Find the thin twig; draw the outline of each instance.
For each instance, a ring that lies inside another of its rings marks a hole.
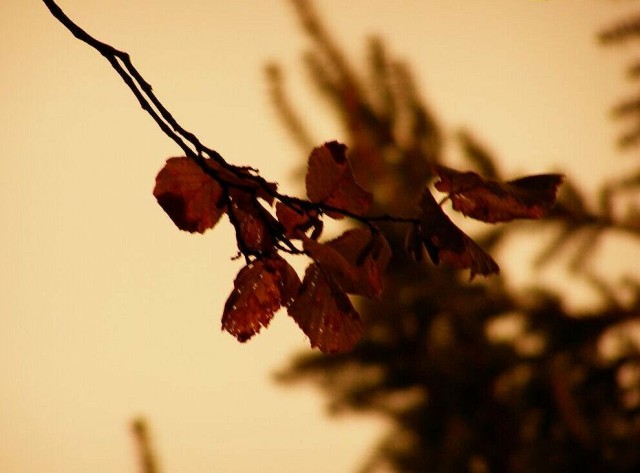
[[[141,473],[159,473],[156,456],[151,445],[150,437],[146,420],[143,418],[137,418],[132,421],[131,426],[138,452]]]
[[[347,210],[322,203],[314,202],[285,195],[278,192],[273,185],[257,174],[254,169],[231,165],[216,151],[202,144],[195,134],[182,127],[154,93],[151,85],[141,74],[133,64],[129,54],[95,38],[69,18],[54,0],[42,0],[52,15],[78,39],[92,47],[105,57],[137,99],[141,106],[153,119],[164,133],[184,151],[185,155],[195,161],[205,173],[211,176],[225,188],[233,187],[255,192],[255,186],[249,185],[251,183],[255,184],[269,195],[287,205],[294,205],[308,210],[312,209],[322,213],[331,212],[343,215],[372,227],[374,222],[386,221],[391,222],[416,224],[420,222],[416,219],[405,218],[388,215],[371,216],[367,217],[353,213]],[[206,158],[212,159],[224,169],[232,173],[238,180],[231,182],[210,166]],[[232,224],[238,231],[237,223],[232,220]],[[246,187],[241,183],[247,182]]]

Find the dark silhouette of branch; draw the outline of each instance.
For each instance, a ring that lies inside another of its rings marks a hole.
[[[53,16],[69,30],[76,38],[92,47],[105,57],[139,101],[141,106],[154,120],[166,135],[172,139],[187,155],[193,158],[200,157],[205,153],[211,158],[223,165],[227,164],[218,153],[208,148],[204,147],[194,135],[182,128],[155,95],[150,84],[146,81],[132,63],[128,53],[118,50],[111,46],[96,39],[71,20],[53,0],[43,0]],[[192,144],[193,150],[187,143]]]
[[[143,418],[136,418],[131,423],[131,427],[138,453],[140,465],[140,473],[159,473],[160,471],[157,464],[157,459],[151,443],[147,421]]]
[[[267,80],[270,87],[270,95],[278,114],[287,117],[285,122],[291,135],[301,150],[306,151],[310,149],[314,146],[314,142],[309,132],[296,112],[285,93],[282,74],[278,66],[274,64],[269,64],[265,69]]]
[[[269,195],[287,205],[306,210],[315,210],[322,213],[336,213],[355,220],[369,226],[374,222],[390,222],[416,224],[418,219],[392,216],[392,215],[365,216],[325,203],[319,203],[282,194],[276,191],[274,186],[259,176],[253,168],[235,166],[230,164],[216,151],[202,144],[195,134],[182,127],[156,96],[151,85],[143,77],[133,64],[129,54],[94,38],[67,16],[53,0],[42,0],[54,17],[62,24],[78,39],[98,51],[112,66],[138,100],[141,106],[153,119],[165,134],[177,144],[187,156],[196,162],[204,172],[208,174],[226,188],[233,187],[243,187],[242,181],[249,181],[256,184]],[[230,181],[206,163],[207,158],[212,159],[224,169],[230,172],[242,182]],[[238,226],[231,213],[230,218],[236,230]],[[253,185],[247,184],[245,188],[251,190]],[[304,142],[311,141],[305,136]],[[294,117],[288,117],[291,122]]]
[[[640,96],[636,95],[622,101],[612,108],[612,116],[621,119],[633,119],[632,124],[627,124],[627,130],[619,138],[618,143],[623,149],[627,149],[640,145]],[[603,30],[599,33],[598,37],[601,43],[605,45],[618,45],[640,39],[640,17],[637,13],[618,21],[614,24]],[[640,65],[637,61],[637,56],[628,69],[627,74],[628,79],[632,81],[637,81],[640,76]]]

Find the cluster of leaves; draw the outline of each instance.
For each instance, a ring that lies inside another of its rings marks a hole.
[[[152,88],[135,67],[128,54],[94,38],[76,24],[51,0],[43,0],[53,15],[78,38],[98,51],[108,60],[163,132],[185,151],[186,156],[170,158],[157,176],[153,195],[178,228],[184,231],[202,233],[216,225],[225,214],[234,228],[239,255],[244,256],[246,264],[238,274],[222,315],[222,328],[244,343],[269,324],[276,311],[284,307],[309,338],[311,345],[326,353],[337,353],[351,350],[363,334],[362,321],[347,294],[378,298],[382,291],[382,275],[391,255],[389,245],[374,222],[392,222],[409,225],[408,250],[420,261],[424,247],[434,263],[444,262],[461,269],[470,269],[472,279],[476,274],[487,275],[498,272],[498,264],[448,218],[427,188],[421,189],[420,213],[410,218],[395,217],[391,215],[367,216],[374,196],[357,183],[344,144],[333,141],[316,148],[310,153],[305,181],[307,200],[278,193],[276,184],[263,179],[254,168],[231,165],[215,151],[203,145],[194,134],[182,128],[156,96]],[[469,216],[488,222],[508,221],[517,218],[540,218],[553,204],[561,177],[557,175],[536,176],[505,183],[484,180],[476,173],[463,173],[442,167],[437,170],[442,179],[435,187],[448,194],[456,209]],[[320,243],[324,216],[335,219],[350,217],[367,227],[349,230],[331,241]],[[280,253],[305,254],[313,260],[302,280]],[[275,206],[275,217],[267,208]]]
[[[363,331],[362,320],[346,294],[377,298],[382,295],[382,275],[392,254],[388,243],[373,221],[389,221],[410,225],[406,246],[416,260],[421,261],[425,250],[435,264],[443,262],[457,268],[470,269],[471,279],[477,274],[486,275],[498,272],[498,264],[449,219],[428,189],[423,190],[418,214],[409,220],[390,216],[366,217],[374,197],[356,182],[344,145],[336,142],[328,142],[312,151],[309,157],[305,182],[308,201],[278,194],[276,184],[254,179],[255,175],[241,167],[234,173],[212,160],[206,160],[204,168],[188,157],[170,158],[157,176],[154,196],[180,230],[202,233],[213,227],[225,213],[235,228],[238,248],[247,261],[234,280],[234,288],[225,305],[221,327],[243,343],[268,325],[276,311],[284,307],[311,341],[311,345],[326,353],[348,352],[359,340]],[[447,194],[455,209],[465,215],[486,222],[504,222],[519,218],[541,218],[553,205],[562,176],[556,174],[531,176],[504,183],[485,179],[473,172],[462,172],[438,165],[436,189]],[[327,242],[319,242],[323,227],[323,216],[341,220],[346,214],[368,225],[364,228],[354,228]],[[314,261],[307,269],[302,282],[290,264],[281,256],[280,252],[306,255]],[[275,202],[275,219],[265,206],[273,207]]]
[[[630,279],[628,298],[621,300],[612,288],[591,277],[595,288],[605,295],[603,305],[581,313],[567,310],[563,295],[533,287],[519,293],[497,276],[470,285],[448,266],[416,265],[399,249],[412,242],[396,225],[380,225],[394,254],[385,272],[385,291],[380,302],[360,301],[358,308],[365,322],[362,340],[351,352],[332,357],[303,352],[278,376],[282,382],[312,381],[325,392],[331,412],[373,412],[389,418],[391,427],[360,471],[470,472],[474,471],[549,472],[582,471],[632,472],[640,469],[640,356],[629,326],[640,314],[640,284]],[[549,195],[561,176],[532,177],[503,182],[494,155],[467,131],[458,133],[458,142],[475,174],[450,170],[446,165],[440,124],[418,95],[407,65],[389,56],[379,39],[369,42],[369,70],[357,73],[323,26],[309,1],[291,0],[312,46],[305,56],[311,83],[335,110],[346,137],[356,179],[376,191],[372,208],[382,214],[407,209],[427,181],[436,181],[436,189],[447,193],[454,209],[472,216],[483,216],[486,204],[499,216],[499,208],[517,194],[519,204],[530,202],[527,196],[530,186],[536,188],[536,204],[527,206],[527,212],[545,214]],[[556,205],[535,224],[555,230],[558,236],[541,255],[541,262],[568,248],[583,265],[587,253],[600,237],[623,233],[633,238],[640,238],[640,221],[635,203],[639,188],[628,178],[603,185],[596,207],[570,179],[565,182]],[[283,72],[274,64],[267,68],[274,104],[295,141],[303,148],[314,138],[285,92]],[[517,222],[495,226],[474,241],[491,251],[523,225]],[[620,349],[615,356],[605,358],[600,349],[604,340],[614,339]],[[439,230],[463,249],[466,239],[455,237],[440,220]],[[423,195],[420,208],[427,214],[441,207]],[[495,326],[517,327],[509,336],[494,336]],[[430,239],[424,245],[431,256],[447,262],[446,253],[433,251]],[[479,175],[484,176],[482,185],[473,191]],[[579,276],[589,275],[582,265]]]

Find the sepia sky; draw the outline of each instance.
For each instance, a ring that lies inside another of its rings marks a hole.
[[[38,0],[0,0],[0,336],[0,470],[4,473],[138,472],[128,421],[139,414],[148,417],[163,473],[235,472],[349,472],[362,461],[385,425],[377,418],[345,417],[335,421],[326,417],[322,397],[309,386],[286,387],[272,382],[272,374],[294,353],[310,349],[304,336],[283,312],[277,315],[271,327],[244,345],[219,330],[222,307],[242,262],[230,260],[236,251],[230,226],[224,221],[203,236],[178,231],[151,196],[154,178],[166,159],[180,152],[145,113],[103,57],[71,36]],[[553,171],[567,172],[590,190],[614,171],[616,127],[607,116],[607,109],[626,92],[622,71],[631,50],[599,48],[593,34],[629,9],[629,5],[605,0],[316,0],[318,9],[356,64],[363,65],[364,39],[374,33],[384,37],[391,52],[411,64],[424,96],[452,135],[460,126],[469,129],[498,154],[508,175]],[[302,109],[317,142],[343,138],[331,114],[308,87],[299,59],[307,44],[287,1],[157,0],[59,0],[67,14],[94,36],[130,53],[135,64],[180,123],[234,164],[254,166],[289,193],[301,190],[292,177],[305,158],[289,140],[270,105],[262,67],[273,59],[284,67],[294,100]]]

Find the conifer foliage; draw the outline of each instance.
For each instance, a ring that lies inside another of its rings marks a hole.
[[[619,138],[619,145],[624,148],[628,148],[640,145],[640,94],[637,93],[620,102],[613,108],[612,112],[614,116],[620,119],[624,119],[628,121],[627,129]],[[640,14],[636,13],[618,21],[613,25],[602,30],[599,35],[600,41],[606,45],[617,45],[633,43],[637,43],[640,39]],[[627,78],[637,87],[640,76],[640,60],[636,56],[626,71]]]
[[[598,255],[597,242],[622,234],[637,242],[640,236],[638,163],[629,175],[603,184],[595,199],[586,198],[571,178],[555,174],[504,178],[493,154],[470,131],[458,131],[456,140],[468,162],[468,170],[451,169],[443,148],[442,126],[418,94],[409,67],[389,54],[380,39],[369,40],[367,70],[353,68],[322,23],[309,0],[291,0],[311,46],[304,56],[310,79],[320,97],[333,106],[345,132],[354,174],[363,187],[376,190],[372,207],[377,214],[396,213],[413,206],[419,194],[419,223],[406,232],[385,222],[380,226],[393,252],[384,277],[385,290],[379,303],[363,299],[357,306],[364,320],[362,338],[352,351],[331,357],[303,352],[278,374],[281,382],[311,381],[324,391],[331,412],[373,412],[389,418],[391,427],[359,471],[438,472],[630,472],[640,470],[640,355],[631,337],[640,312],[640,285],[635,274],[613,284],[591,269],[588,263]],[[580,312],[567,310],[564,294],[541,288],[518,290],[497,275],[470,284],[454,269],[468,267],[472,276],[496,273],[498,267],[491,256],[505,240],[533,225],[555,232],[556,236],[537,258],[540,266],[562,254],[571,276],[589,283],[602,297],[602,305]],[[304,146],[313,136],[287,92],[284,72],[274,63],[266,69],[274,104],[296,143]],[[496,223],[471,240],[444,212],[450,208],[468,217]],[[614,339],[620,348],[613,357],[601,352],[602,342]],[[515,333],[503,338],[494,334],[502,323],[516,328]],[[416,264],[406,254],[418,259],[426,255],[441,266]],[[562,182],[556,204],[556,190]]]

